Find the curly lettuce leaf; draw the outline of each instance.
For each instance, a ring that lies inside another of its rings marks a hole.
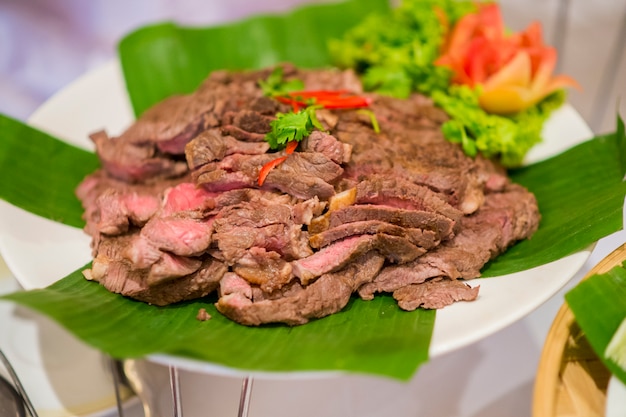
[[[565,99],[565,92],[561,91],[554,93],[535,106],[510,117],[496,115],[485,112],[478,103],[478,97],[479,91],[465,86],[451,86],[447,92],[441,91],[435,91],[432,95],[434,102],[448,113],[452,119],[444,124],[443,131],[447,139],[453,142],[461,143],[467,155],[475,156],[475,150],[479,151],[488,158],[497,158],[504,166],[511,167],[520,166],[527,152],[535,145],[542,141],[541,133],[543,125],[553,110],[562,105]]]

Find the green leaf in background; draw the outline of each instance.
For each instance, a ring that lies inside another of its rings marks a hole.
[[[626,371],[604,355],[606,348],[617,329],[626,316],[626,273],[625,264],[615,267],[607,273],[594,275],[581,282],[564,296],[575,317],[576,321],[584,333],[596,354],[613,374],[626,384]]]
[[[139,29],[122,40],[119,46],[119,53],[127,87],[135,113],[139,115],[152,105],[173,94],[189,93],[196,89],[211,71],[221,69],[235,70],[260,68],[287,61],[304,68],[328,66],[331,61],[327,43],[329,39],[338,38],[370,13],[386,13],[390,9],[388,0],[352,0],[328,5],[310,5],[279,16],[260,16],[227,25],[205,28],[182,27],[172,23],[164,23]]]
[[[423,311],[419,314],[400,312],[391,296],[383,296],[367,302],[354,298],[342,312],[298,327],[270,326],[251,328],[234,323],[216,311],[212,298],[182,303],[165,307],[157,307],[125,298],[109,292],[100,285],[85,280],[80,272],[76,272],[45,289],[14,293],[0,298],[14,301],[50,316],[87,343],[117,358],[140,357],[155,353],[166,353],[208,361],[236,368],[269,371],[335,370],[374,374],[406,380],[412,376],[419,365],[428,359],[428,350],[436,311]],[[205,308],[212,318],[204,323],[195,319],[200,308]]]
[[[75,227],[83,227],[84,223],[81,217],[83,212],[82,206],[73,191],[80,181],[99,166],[98,158],[93,153],[68,145],[47,134],[6,116],[0,114],[0,198],[37,215]]]

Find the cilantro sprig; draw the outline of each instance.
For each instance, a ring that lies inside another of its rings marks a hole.
[[[319,130],[324,130],[315,113],[316,109],[320,106],[310,106],[297,112],[281,113],[277,113],[276,118],[270,124],[272,130],[266,134],[265,139],[270,145],[271,149],[280,149],[289,142],[294,141],[300,141],[311,134],[316,127]]]
[[[284,71],[283,67],[277,66],[270,74],[266,80],[259,80],[258,83],[262,90],[264,95],[271,97],[284,95],[292,91],[300,90],[304,88],[304,84],[300,79],[284,80]]]

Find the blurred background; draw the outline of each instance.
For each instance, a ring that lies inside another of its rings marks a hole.
[[[290,9],[302,3],[321,0],[184,0],[0,0],[0,112],[24,120],[45,100],[78,77],[116,56],[116,45],[125,34],[140,26],[156,21],[169,20],[196,25],[215,25],[260,13],[276,13]],[[597,134],[614,130],[618,98],[626,99],[626,0],[501,0],[505,22],[512,30],[522,30],[533,20],[541,20],[544,30],[544,40],[559,50],[558,73],[565,73],[575,78],[583,86],[581,91],[571,90],[569,100]]]

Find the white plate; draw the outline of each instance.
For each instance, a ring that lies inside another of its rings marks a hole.
[[[455,350],[490,335],[525,316],[546,301],[567,283],[582,266],[590,253],[589,249],[543,266],[506,276],[470,282],[481,287],[479,299],[471,303],[457,303],[438,312],[430,352],[433,357]],[[17,279],[27,289],[45,287],[90,261],[89,238],[81,230],[58,224],[25,212],[0,201],[0,251]],[[132,122],[132,115],[118,62],[114,61],[100,69],[85,76],[67,87],[41,107],[29,120],[32,125],[84,148],[91,149],[91,144],[87,137],[89,133],[104,128],[112,135],[118,134]],[[546,141],[535,148],[528,157],[533,161],[546,157],[591,137],[592,133],[574,109],[567,105],[554,114],[545,129]],[[241,371],[236,371],[222,366],[166,356],[156,355],[153,359],[164,364],[174,362],[179,366],[194,370],[231,375],[241,375]],[[288,377],[311,376],[311,372],[272,375],[280,378]]]
[[[614,376],[612,376],[607,387],[607,391],[605,413],[605,417],[622,417],[626,416],[626,386],[618,379]]]
[[[102,354],[96,350],[88,347],[51,320],[28,309],[3,301],[0,305],[0,346],[11,363],[37,411],[40,417],[71,417],[78,416],[103,417],[116,408],[116,403],[112,381],[106,362]],[[3,261],[0,258],[0,295],[18,290],[18,286]],[[10,381],[4,367],[0,365],[0,373]]]

